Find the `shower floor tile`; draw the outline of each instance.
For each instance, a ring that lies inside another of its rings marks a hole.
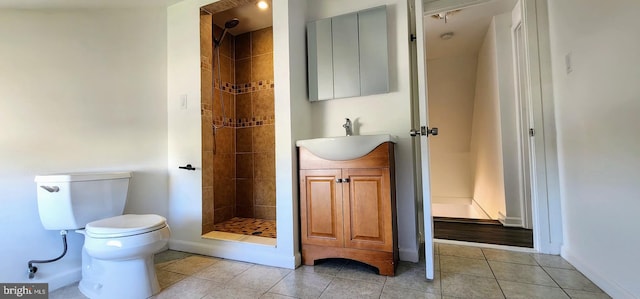
[[[231,219],[214,225],[214,230],[217,231],[246,235],[270,238],[276,238],[276,220],[271,220],[248,218],[235,217]]]

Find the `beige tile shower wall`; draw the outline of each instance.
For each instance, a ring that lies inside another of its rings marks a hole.
[[[218,50],[213,48],[213,38],[210,37],[211,43],[213,81],[204,81],[202,85],[206,82],[213,82],[208,84],[214,86],[210,108],[212,119],[205,124],[203,119],[203,133],[210,137],[203,136],[203,142],[211,138],[210,151],[203,152],[203,165],[208,176],[212,181],[212,189],[211,194],[203,192],[203,217],[212,214],[212,223],[219,223],[232,218],[235,214],[235,199],[236,195],[235,180],[236,175],[235,136],[234,120],[235,116],[235,96],[232,87],[235,83],[235,71],[233,54],[234,44],[234,39],[232,35],[227,33]],[[214,37],[219,38],[223,32],[221,28],[214,26]],[[208,197],[205,201],[205,196],[211,196],[211,204],[205,207],[204,203],[209,201]],[[208,225],[209,231],[213,230],[212,225]],[[212,128],[214,123],[217,128]],[[219,70],[217,65],[219,59]],[[203,181],[205,176],[203,173]]]
[[[213,81],[213,64],[212,37],[212,17],[208,14],[200,14],[200,37],[201,69],[201,110],[202,136],[202,156],[203,162],[202,189],[202,234],[212,230],[214,225],[214,211],[213,168],[213,133],[211,125],[213,120],[212,107],[212,100],[213,88],[212,84],[205,84]]]
[[[275,220],[275,141],[274,118],[273,65],[273,49],[272,28],[268,27],[260,30],[238,35],[235,42],[236,96],[236,164],[237,170],[236,183],[236,216]]]

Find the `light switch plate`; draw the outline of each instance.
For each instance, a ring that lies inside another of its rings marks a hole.
[[[187,94],[184,94],[180,95],[180,108],[184,110],[186,110],[188,106],[188,99]]]
[[[569,74],[573,72],[572,59],[572,53],[570,52],[565,55],[565,62],[566,74]]]

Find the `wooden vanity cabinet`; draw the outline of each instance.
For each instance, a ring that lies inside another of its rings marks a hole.
[[[393,276],[398,259],[396,215],[394,159],[393,143],[385,142],[364,157],[345,161],[333,161],[319,158],[303,147],[299,147],[301,231],[302,260],[305,265],[313,265],[316,260],[328,258],[346,258],[362,262],[377,267],[381,275]]]

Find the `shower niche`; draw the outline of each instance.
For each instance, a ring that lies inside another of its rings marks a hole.
[[[276,226],[275,157],[273,43],[271,9],[260,10],[253,1],[222,1],[201,7],[200,18],[202,158],[202,238],[227,239],[275,245]]]

